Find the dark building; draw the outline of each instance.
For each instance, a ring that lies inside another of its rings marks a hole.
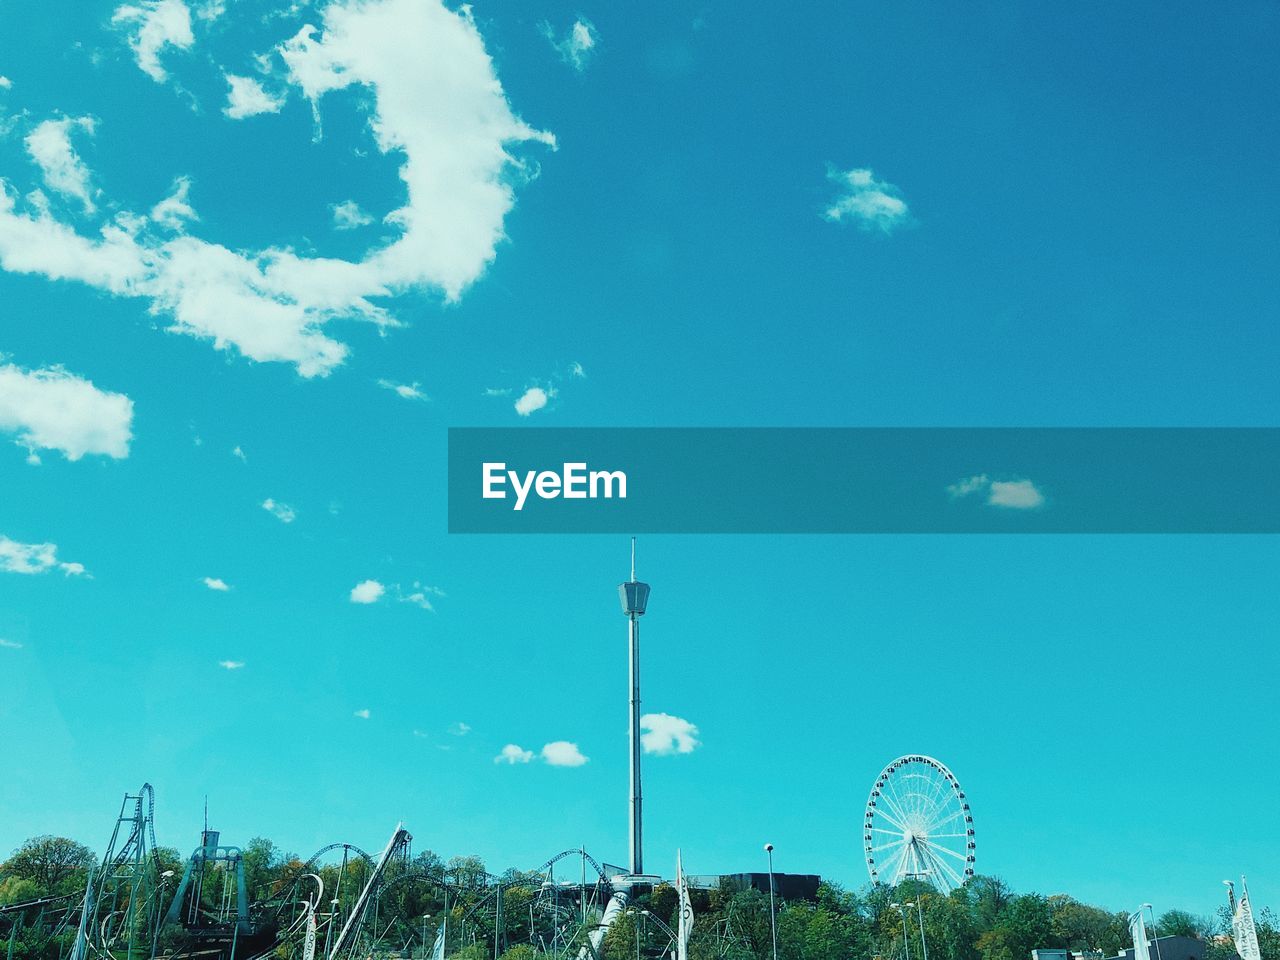
[[[1148,941],[1148,949],[1151,960],[1204,960],[1206,943],[1196,938],[1180,936],[1157,937]],[[1134,960],[1135,954],[1134,948],[1130,948],[1112,960]]]
[[[816,900],[817,893],[821,880],[819,875],[810,875],[779,873],[773,873],[775,894],[783,900]],[[739,885],[744,889],[753,888],[767,894],[769,890],[769,873],[741,873],[720,876],[721,881]],[[1195,960],[1204,960],[1202,955]]]

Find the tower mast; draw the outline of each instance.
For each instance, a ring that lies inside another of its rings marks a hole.
[[[643,874],[641,760],[640,723],[639,618],[645,614],[650,588],[648,584],[637,581],[635,575],[635,540],[633,536],[631,547],[631,579],[619,586],[619,595],[624,613],[628,619],[629,675],[630,686],[629,705],[630,710],[629,725],[631,758],[629,815],[630,823],[630,870],[632,875]]]

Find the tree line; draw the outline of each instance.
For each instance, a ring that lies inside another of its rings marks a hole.
[[[918,880],[846,891],[834,883],[822,883],[815,899],[779,902],[776,917],[778,960],[923,960],[921,937],[931,960],[1030,960],[1032,949],[1065,949],[1095,958],[1115,957],[1132,945],[1127,914],[1089,905],[1065,894],[1017,893],[996,876],[980,876],[945,894]],[[532,907],[544,877],[507,870],[501,922],[482,912],[468,912],[455,891],[452,904],[443,886],[398,884],[396,909],[405,919],[388,940],[387,956],[422,958],[429,950],[441,922],[449,916],[447,955],[454,960],[532,960],[540,952],[576,952],[582,940],[551,942]],[[7,960],[64,960],[75,934],[74,922],[57,931],[59,910],[69,914],[97,862],[90,848],[66,837],[40,836],[27,840],[0,865],[0,907],[62,896],[68,899],[0,913],[0,950]],[[772,960],[773,932],[768,894],[725,879],[716,889],[691,891],[696,920],[689,945],[689,960]],[[599,960],[634,960],[659,954],[670,945],[666,928],[675,928],[678,896],[671,885],[661,884],[636,899],[607,932]],[[265,838],[255,838],[242,849],[245,883],[252,902],[266,904],[299,875],[304,863]],[[1236,960],[1226,906],[1206,917],[1174,908],[1157,917],[1153,935],[1194,937],[1205,942],[1205,960]],[[446,878],[453,891],[483,890],[490,877],[479,857],[444,858],[425,850],[397,868],[402,874]],[[1280,960],[1280,924],[1269,909],[1256,918],[1263,960]],[[184,860],[175,849],[161,847],[153,852],[156,872],[183,873]],[[226,871],[214,871],[204,892],[213,905],[230,881]],[[345,880],[333,863],[316,868],[332,892]],[[178,944],[180,931],[161,931],[162,955]],[[348,863],[348,885],[359,884],[363,863]],[[293,960],[296,950],[285,942],[276,950],[279,960]]]

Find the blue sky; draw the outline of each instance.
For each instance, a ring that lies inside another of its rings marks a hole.
[[[798,425],[1274,425],[1277,417],[1276,45],[1280,14],[1272,4],[982,5],[959,14],[934,6],[848,3],[787,12],[716,5],[475,4],[470,19],[431,0],[318,3],[26,3],[0,2],[0,426],[0,492],[0,731],[10,775],[0,778],[0,851],[43,831],[103,844],[121,793],[154,782],[162,842],[192,845],[204,797],[228,840],[266,834],[301,854],[337,839],[374,847],[404,817],[421,846],[529,867],[579,842],[610,862],[626,857],[625,631],[612,587],[627,572],[624,538],[447,536],[443,531],[447,426]],[[1274,537],[648,537],[639,570],[655,587],[645,634],[645,708],[697,725],[695,750],[647,759],[647,860],[707,872],[758,868],[768,839],[781,869],[864,882],[858,825],[874,775],[895,755],[925,751],[948,762],[973,800],[980,868],[1027,890],[1064,891],[1111,906],[1215,907],[1222,878],[1245,872],[1259,901],[1274,903],[1279,842],[1261,827],[1280,793],[1273,720],[1280,550]],[[493,762],[508,743],[533,753],[562,740],[590,759],[579,766]]]

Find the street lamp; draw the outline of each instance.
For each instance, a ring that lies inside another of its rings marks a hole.
[[[909,936],[905,909],[915,907],[915,902],[908,902],[904,904],[900,903],[890,903],[890,908],[899,910],[903,925],[904,947],[905,960],[910,960],[909,947]]]
[[[175,875],[174,870],[167,870],[160,874],[160,888],[157,895],[156,914],[156,919],[154,927],[151,954],[151,960],[155,960],[158,943],[158,935],[161,919],[165,889],[169,879]]]
[[[1162,960],[1159,941],[1160,937],[1155,918],[1152,904],[1146,903],[1140,907],[1148,910],[1151,920],[1151,925],[1153,934],[1153,938],[1156,948],[1157,960]]]
[[[772,947],[772,960],[778,960],[776,918],[775,887],[772,854],[774,848],[771,843],[765,843],[764,849],[768,857],[768,865]]]
[[[923,960],[928,960],[927,947],[923,923],[923,895],[917,895],[916,904],[919,921],[922,954]]]
[[[426,926],[431,914],[424,914],[422,917],[422,943],[423,957],[428,957],[427,946],[427,935]]]

